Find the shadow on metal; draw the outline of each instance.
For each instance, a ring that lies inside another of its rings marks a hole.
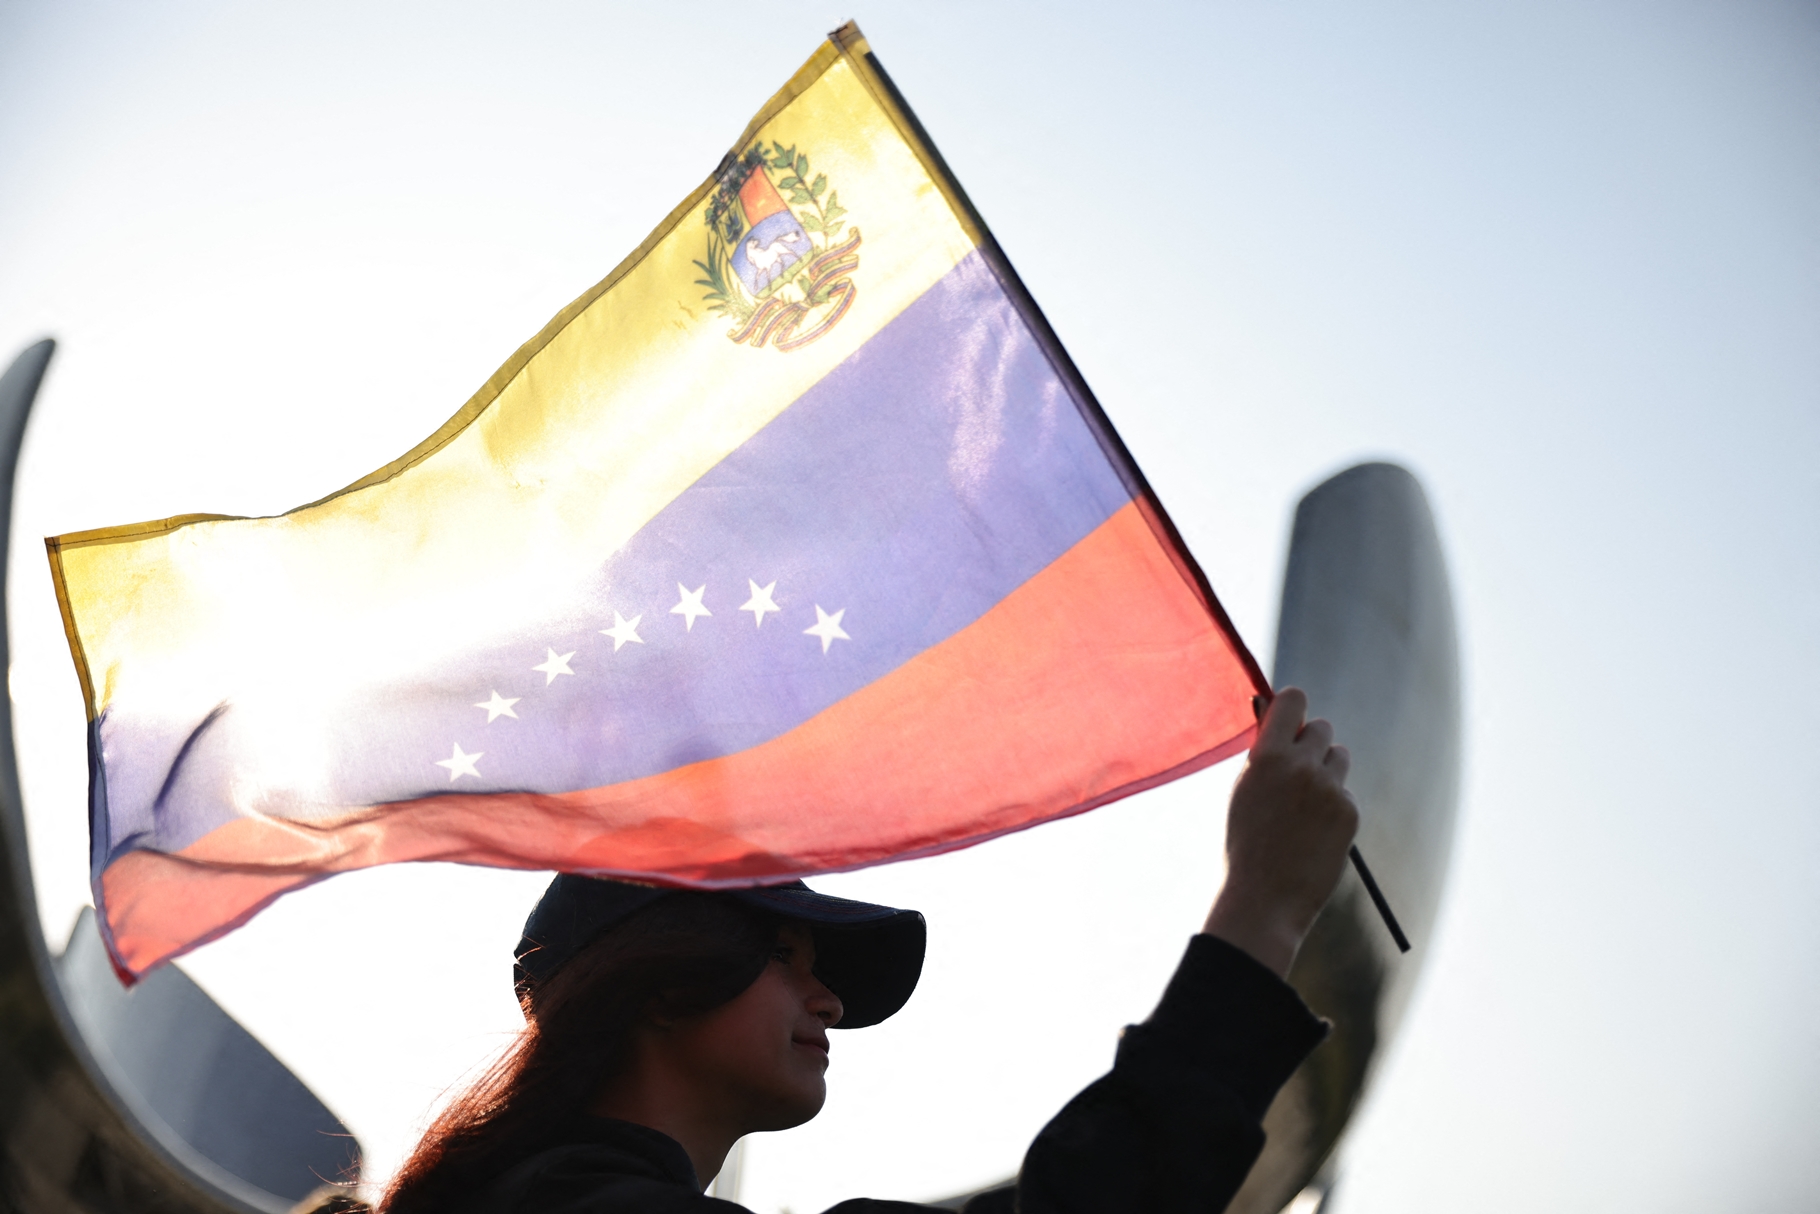
[[[113,984],[91,922],[85,918],[62,962],[54,962],[41,932],[29,862],[8,697],[0,702],[0,980],[0,1210],[34,1214],[281,1214],[338,1172],[358,1145],[301,1084],[178,970],[169,969],[129,994]],[[25,424],[55,346],[48,338],[25,350],[0,379],[0,570],[5,567],[15,475]]]
[[[1431,941],[1451,848],[1460,770],[1460,684],[1454,611],[1446,568],[1427,498],[1411,473],[1390,463],[1371,463],[1349,468],[1307,493],[1297,508],[1286,570],[1273,676],[1275,687],[1298,686],[1309,692],[1312,713],[1328,718],[1354,758],[1348,784],[1362,808],[1358,843],[1413,943],[1414,952],[1400,956],[1356,874],[1349,869],[1300,951],[1289,980],[1335,1030],[1283,1088],[1266,1117],[1267,1147],[1229,1209],[1234,1214],[1274,1214],[1297,1200],[1314,1209],[1333,1182],[1333,1153],[1377,1064],[1398,1026]]]

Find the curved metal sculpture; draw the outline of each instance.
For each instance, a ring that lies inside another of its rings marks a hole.
[[[148,980],[130,994],[112,983],[96,940],[76,934],[64,956],[54,962],[41,931],[31,875],[14,747],[10,698],[0,698],[0,998],[0,1209],[42,1214],[283,1214],[343,1169],[358,1149],[344,1128],[291,1074],[178,970]],[[27,418],[55,346],[48,338],[25,350],[0,379],[0,570],[5,567],[15,473]]]
[[[1460,685],[1454,612],[1445,563],[1426,496],[1410,472],[1389,463],[1368,463],[1345,470],[1309,492],[1297,507],[1285,577],[1273,677],[1275,686],[1299,686],[1309,693],[1312,712],[1329,719],[1354,758],[1348,784],[1362,808],[1358,847],[1370,858],[1380,885],[1414,943],[1414,952],[1400,956],[1356,874],[1349,869],[1300,951],[1289,978],[1308,1003],[1335,1025],[1332,1035],[1290,1079],[1265,1118],[1268,1145],[1229,1210],[1234,1214],[1275,1214],[1307,1187],[1323,1195],[1333,1184],[1332,1155],[1378,1060],[1401,1020],[1435,923],[1452,840],[1460,771]]]
[[[242,1197],[267,1208],[288,1209],[331,1180],[359,1173],[359,1147],[347,1128],[280,1062],[177,966],[161,966],[130,990],[120,986],[90,908],[84,909],[57,964],[61,988],[77,1025],[116,1092],[134,1108],[140,1120],[220,1173],[214,1182],[231,1191],[253,1188]]]

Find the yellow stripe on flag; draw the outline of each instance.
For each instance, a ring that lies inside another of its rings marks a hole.
[[[173,721],[190,720],[254,681],[292,693],[373,682],[510,625],[538,596],[552,598],[590,573],[676,496],[795,401],[973,250],[972,228],[930,171],[868,63],[857,32],[842,31],[760,112],[733,155],[759,142],[800,148],[837,189],[850,226],[863,234],[850,309],[818,339],[791,350],[734,343],[730,318],[708,314],[700,278],[712,177],[610,276],[563,311],[437,433],[399,460],[328,498],[272,519],[226,519],[192,516],[57,537],[46,542],[91,718],[125,695]]]

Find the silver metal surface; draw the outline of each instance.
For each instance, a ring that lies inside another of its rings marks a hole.
[[[212,1180],[257,1205],[286,1210],[325,1184],[358,1175],[359,1149],[351,1132],[286,1068],[177,966],[161,966],[130,989],[123,988],[114,974],[91,909],[85,907],[57,964],[60,982],[80,1031],[122,1098],[134,1103],[140,1120],[178,1155],[193,1151]]]
[[[1348,785],[1361,806],[1360,848],[1413,944],[1413,952],[1400,956],[1355,874],[1349,868],[1299,953],[1289,979],[1315,1011],[1333,1021],[1333,1032],[1287,1083],[1266,1117],[1267,1147],[1230,1209],[1234,1214],[1276,1214],[1311,1184],[1324,1191],[1332,1180],[1331,1156],[1403,1014],[1429,948],[1452,844],[1460,768],[1460,686],[1455,618],[1445,563],[1426,496],[1413,476],[1396,465],[1372,462],[1346,470],[1305,495],[1296,512],[1281,609],[1272,684],[1308,691],[1312,713],[1329,719],[1354,758]]]

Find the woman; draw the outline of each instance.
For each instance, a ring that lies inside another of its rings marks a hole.
[[[905,1004],[920,974],[925,929],[918,913],[830,898],[796,885],[721,893],[679,892],[559,875],[532,914],[518,951],[517,984],[529,1023],[514,1049],[437,1120],[392,1184],[380,1214],[632,1214],[740,1209],[701,1193],[741,1135],[801,1125],[821,1110],[830,1028],[875,1025]],[[1072,1100],[1032,1143],[1015,1186],[975,1197],[970,1212],[1219,1211],[1237,1190],[1264,1143],[1260,1121],[1276,1091],[1327,1031],[1283,980],[1305,933],[1338,881],[1358,815],[1344,785],[1349,759],[1325,721],[1304,722],[1306,697],[1291,688],[1276,697],[1234,792],[1228,819],[1226,881],[1152,1017],[1124,1033],[1113,1070]],[[833,1208],[843,1214],[925,1209],[904,1203],[858,1199]]]

